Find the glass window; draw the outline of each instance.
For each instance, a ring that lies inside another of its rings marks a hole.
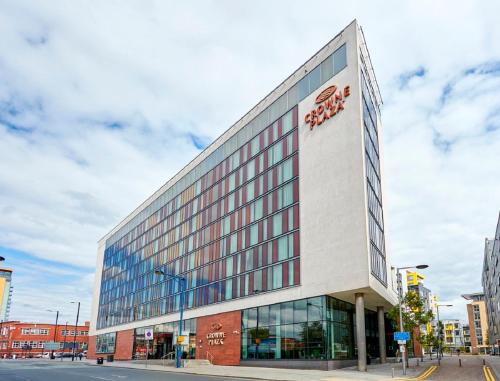
[[[255,224],[251,226],[250,231],[250,245],[254,245],[257,244],[258,240],[258,224]]]
[[[284,134],[292,130],[293,126],[292,119],[292,111],[289,111],[284,115],[282,119],[283,133]]]
[[[235,206],[235,194],[233,193],[228,196],[228,212],[230,212],[234,210]]]
[[[286,236],[282,237],[278,240],[278,261],[280,261],[284,260],[288,258],[288,237]]]
[[[225,300],[231,300],[232,298],[232,279],[228,279],[227,281],[226,279],[225,292]]]
[[[287,159],[283,164],[283,178],[285,182],[293,177],[293,163],[292,159]]]
[[[347,65],[346,50],[346,44],[343,44],[342,46],[333,53],[334,73],[334,75],[340,72]]]
[[[299,98],[300,102],[302,100],[310,94],[309,87],[309,77],[307,74],[305,77],[301,79],[298,83],[298,88]]]
[[[260,145],[259,136],[258,136],[253,139],[252,138],[251,145],[251,155],[252,157],[258,153],[259,151]]]
[[[229,176],[228,180],[229,184],[229,191],[233,191],[235,188],[235,173],[233,173]]]
[[[306,322],[307,320],[307,301],[308,300],[304,299],[303,300],[299,300],[294,302],[294,323],[299,323]]]
[[[255,175],[255,159],[251,161],[250,161],[247,166],[247,180],[248,180],[252,179]]]
[[[324,298],[322,297],[317,297],[315,298],[310,298],[307,300],[308,312],[308,321],[324,320],[325,318],[324,308],[323,302]]]
[[[285,303],[281,303],[281,315],[280,313],[281,319],[281,324],[286,324],[293,323],[293,302],[287,302]]]
[[[273,236],[275,237],[281,234],[282,232],[282,215],[281,213],[277,213],[277,214],[273,216]]]
[[[283,206],[287,206],[292,204],[293,202],[293,182],[292,182],[288,184],[283,188]]]
[[[237,233],[233,233],[231,236],[230,245],[230,253],[232,254],[236,252],[237,250]]]
[[[280,265],[278,265],[273,267],[273,289],[277,289],[282,287],[282,266]]]
[[[248,312],[247,313],[246,318],[246,325],[244,320],[244,322],[243,322],[245,327],[248,328],[253,328],[257,327],[257,308],[252,308],[244,311]],[[245,319],[245,314],[244,317]]]
[[[269,324],[269,306],[265,306],[263,307],[259,307],[258,310],[258,325],[261,326],[268,326]]]
[[[263,216],[263,198],[259,198],[261,199],[256,200],[255,205],[255,220],[258,220],[262,218]]]
[[[316,68],[312,70],[309,74],[310,80],[309,78],[310,84],[310,93],[314,92],[315,90],[319,88],[321,84],[320,73],[320,66],[317,66]]]
[[[95,353],[114,353],[115,351],[115,346],[116,332],[112,332],[114,333],[109,333],[96,336],[96,344]]]
[[[331,55],[323,61],[320,66],[321,67],[320,72],[321,70],[321,84],[323,84],[330,79],[333,75],[333,55]]]
[[[269,323],[271,325],[277,325],[281,324],[281,305],[279,304],[275,304],[270,306],[270,310]]]
[[[233,275],[233,257],[231,256],[226,259],[226,276],[229,277]]]
[[[254,196],[254,191],[255,187],[254,180],[247,185],[247,190],[246,201],[248,202],[252,200],[253,200]]]

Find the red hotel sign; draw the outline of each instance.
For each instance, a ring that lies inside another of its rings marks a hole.
[[[305,115],[305,120],[306,124],[309,124],[311,130],[317,125],[321,125],[326,120],[331,118],[344,109],[345,98],[350,95],[350,86],[345,86],[343,90],[337,90],[337,86],[333,85],[322,91],[316,98],[315,102],[318,106],[309,113]]]

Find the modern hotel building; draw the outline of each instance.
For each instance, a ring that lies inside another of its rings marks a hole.
[[[184,306],[183,353],[184,358],[207,359],[217,364],[268,366],[329,369],[357,363],[364,370],[366,356],[386,358],[384,311],[397,302],[385,243],[382,154],[380,112],[381,99],[363,33],[357,22],[353,21],[318,52],[105,236],[99,241],[89,343],[89,358],[111,353],[118,359],[144,358],[148,349],[148,357],[161,358],[172,352],[179,328],[180,306]],[[146,346],[144,333],[148,327],[154,330],[154,338]],[[182,300],[179,280],[164,274],[173,274],[185,280],[185,292]]]

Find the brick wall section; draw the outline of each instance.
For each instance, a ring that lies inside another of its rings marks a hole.
[[[96,336],[89,336],[88,341],[88,347],[87,358],[90,359],[96,359],[97,355],[95,354],[95,350]]]
[[[117,331],[116,346],[114,360],[132,360],[132,355],[134,340],[134,329],[129,330]]]
[[[467,304],[467,310],[469,325],[470,334],[471,348],[471,353],[475,355],[479,353],[477,341],[477,337],[474,323],[473,312],[473,305],[471,304]]]
[[[130,330],[118,331],[116,337],[116,346],[114,356],[114,360],[131,360],[132,356],[134,336],[134,330],[132,329]],[[95,359],[98,357],[102,357],[106,358],[107,354],[101,354],[103,353],[96,354],[95,351],[96,336],[89,336],[89,343],[87,357],[89,359]]]
[[[217,365],[240,365],[241,339],[241,311],[235,311],[224,313],[197,318],[197,325],[196,344],[197,342],[196,355],[196,359],[207,359],[207,350],[213,357],[213,363]],[[224,332],[225,336],[223,344],[217,345],[210,345],[206,335],[215,332]],[[221,325],[220,329],[214,329],[213,325]]]

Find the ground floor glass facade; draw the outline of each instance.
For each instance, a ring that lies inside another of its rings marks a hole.
[[[328,296],[315,297],[244,310],[242,316],[241,358],[245,360],[266,359],[309,359],[324,360],[351,359],[355,358],[354,323],[354,305]]]

